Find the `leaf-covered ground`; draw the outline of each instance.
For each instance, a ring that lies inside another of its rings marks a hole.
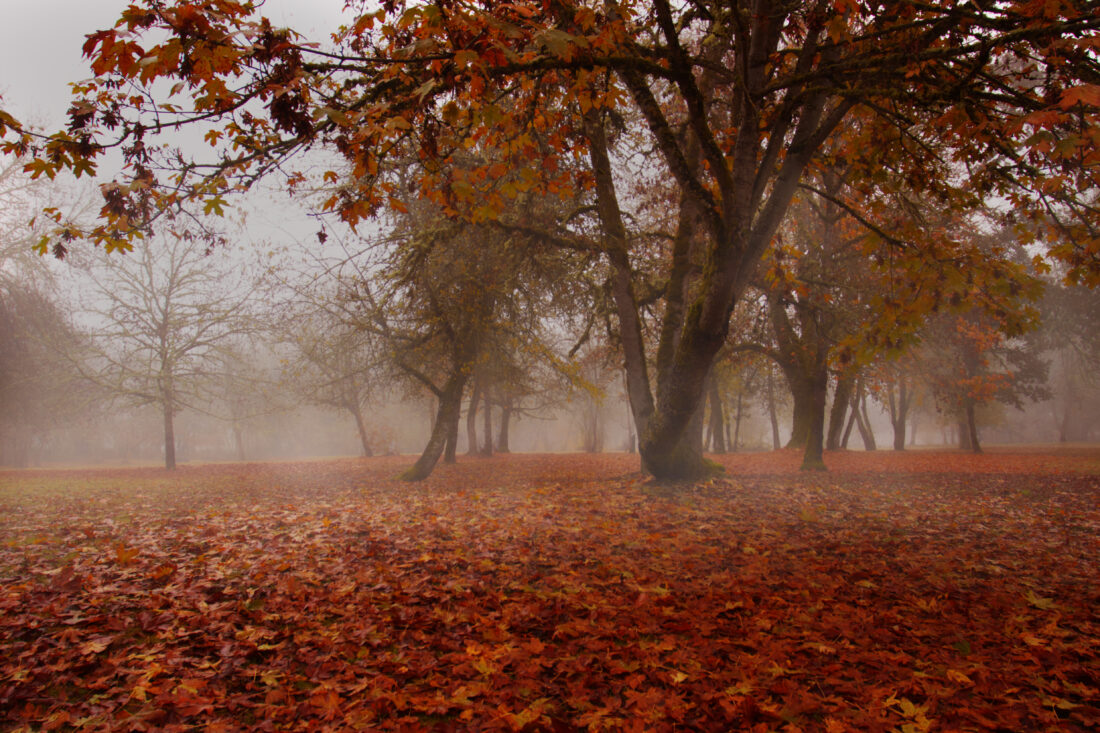
[[[1074,453],[995,453],[984,456],[927,452],[829,455],[830,473],[800,474],[795,453],[729,456],[726,477],[671,492],[645,483],[630,456],[510,456],[460,461],[415,487],[391,480],[408,458],[185,467],[171,475],[159,469],[0,472],[0,728],[7,730],[520,730],[1098,730],[1100,721],[1100,450]]]

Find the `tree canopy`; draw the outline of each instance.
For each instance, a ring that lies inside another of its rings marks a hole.
[[[642,461],[659,478],[692,477],[708,470],[686,430],[702,399],[708,369],[726,337],[731,313],[773,242],[796,194],[842,158],[868,183],[887,177],[906,195],[950,208],[985,203],[1026,242],[1043,242],[1074,282],[1100,283],[1100,239],[1097,235],[1097,109],[1100,102],[1096,3],[995,2],[706,2],[387,2],[360,6],[331,40],[317,43],[271,24],[252,3],[217,0],[168,4],[146,0],[130,4],[115,27],[90,34],[84,48],[95,76],[77,87],[67,129],[41,141],[21,132],[6,118],[10,149],[33,151],[32,174],[93,173],[106,150],[117,146],[125,159],[124,176],[103,186],[104,203],[98,224],[81,232],[57,214],[61,240],[81,234],[108,248],[126,247],[168,210],[197,204],[207,213],[220,213],[230,194],[276,174],[294,191],[308,181],[302,151],[327,150],[344,160],[320,177],[330,188],[322,207],[354,225],[387,208],[405,210],[403,184],[456,218],[507,223],[508,201],[534,192],[587,197],[599,223],[596,237],[577,228],[583,217],[558,222],[557,241],[599,252],[607,260]],[[671,184],[672,232],[660,252],[662,310],[654,364],[648,364],[639,320],[638,233],[631,223],[625,180],[655,166]],[[902,257],[938,246],[922,228],[898,230],[888,199],[866,197],[840,200],[868,229],[890,237]],[[187,156],[164,142],[182,127],[200,127],[211,155]],[[393,174],[389,162],[414,155],[423,169],[412,183]],[[627,138],[653,154],[632,166],[616,154]],[[478,165],[454,165],[472,150],[489,151]]]

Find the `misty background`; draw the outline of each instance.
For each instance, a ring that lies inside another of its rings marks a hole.
[[[349,312],[348,281],[378,276],[360,249],[384,241],[384,228],[353,234],[311,218],[304,204],[274,187],[259,189],[220,218],[177,224],[175,237],[156,239],[128,254],[111,255],[76,242],[64,262],[32,252],[44,225],[30,223],[45,206],[61,206],[77,220],[93,217],[100,203],[94,186],[82,181],[31,181],[18,160],[2,158],[0,170],[0,462],[7,466],[162,463],[174,446],[174,461],[222,461],[419,453],[431,432],[436,397],[392,366],[392,353],[369,318]],[[466,397],[456,451],[463,454],[508,451],[632,451],[635,443],[619,356],[610,325],[593,322],[590,295],[577,294],[539,315],[538,331],[547,353],[519,355],[505,370],[501,359],[485,365],[484,391]],[[1100,298],[1096,292],[1065,289],[1051,275],[1039,309],[1042,325],[990,356],[1009,384],[978,409],[981,438],[985,444],[1080,442],[1100,440],[1100,387],[1094,362],[1100,354]],[[44,130],[64,125],[68,84],[89,75],[79,55],[84,34],[112,24],[124,2],[4,2],[0,41],[0,90],[5,110]],[[762,354],[772,345],[752,310],[765,308],[763,295],[738,307],[745,313],[715,371],[715,388],[704,420],[704,439],[711,450],[772,450],[788,443],[793,426],[791,392],[779,366]],[[851,397],[842,437],[847,449],[959,445],[959,419],[937,389],[936,358],[949,348],[930,337],[908,376],[902,447],[897,445],[896,380],[872,373]],[[336,27],[343,2],[268,1],[263,11],[275,21],[307,32]]]

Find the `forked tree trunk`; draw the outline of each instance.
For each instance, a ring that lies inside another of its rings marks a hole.
[[[873,431],[871,427],[866,408],[866,397],[862,384],[857,387],[853,404],[853,411],[855,415],[857,427],[864,444],[865,450],[870,451],[875,451],[877,447]]]
[[[853,427],[855,426],[857,415],[857,411],[854,407],[850,410],[847,422],[841,442],[841,449],[844,450],[848,449],[849,442]]]
[[[890,386],[888,403],[893,431],[893,450],[902,452],[905,448],[906,429],[911,396],[906,381],[902,379],[898,381],[896,395],[893,384]]]
[[[829,417],[825,450],[834,451],[840,449],[845,426],[845,419],[847,415],[854,383],[854,379],[849,376],[840,376],[837,380],[833,398],[833,402]]]
[[[461,402],[466,379],[465,375],[459,371],[450,377],[439,395],[439,404],[430,438],[417,463],[398,477],[407,481],[418,481],[427,478],[431,473],[448,443],[455,444],[451,436],[457,436],[457,428],[461,412]]]

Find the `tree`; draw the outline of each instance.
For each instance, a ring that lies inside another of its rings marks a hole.
[[[235,338],[254,330],[255,324],[249,312],[254,291],[245,269],[230,259],[228,251],[208,251],[205,240],[182,233],[155,242],[140,241],[129,255],[102,253],[86,271],[96,296],[85,308],[94,340],[91,352],[82,356],[81,373],[111,394],[131,405],[156,405],[163,417],[165,468],[176,468],[175,416],[184,409],[201,409],[214,382],[221,374],[221,354]]]
[[[342,318],[328,308],[316,307],[304,312],[299,311],[286,322],[292,327],[281,333],[280,339],[291,351],[291,356],[284,368],[284,381],[292,390],[296,391],[310,403],[345,412],[354,419],[363,457],[373,456],[371,428],[365,416],[365,409],[371,400],[380,397],[382,389],[377,380],[383,372],[379,365],[381,359],[371,334]]]
[[[12,278],[0,278],[0,463],[22,467],[29,464],[33,447],[42,445],[50,432],[65,425],[85,406],[84,398],[89,392],[69,364],[58,356],[65,350],[78,350],[83,340],[42,285],[36,285],[29,279],[22,283]]]
[[[957,316],[945,316],[931,321],[925,333],[922,365],[940,409],[955,417],[958,422],[960,447],[976,453],[982,452],[979,439],[977,410],[981,405],[997,401],[1019,408],[1025,401],[1046,399],[1050,395],[1046,384],[1048,367],[1039,357],[1039,352],[1024,341],[1020,332],[1005,329],[1005,325],[976,311]]]
[[[1049,281],[1041,304],[1042,322],[1038,335],[1039,345],[1050,360],[1053,397],[1050,404],[1059,442],[1086,440],[1100,423],[1100,377],[1096,368],[1100,360],[1100,293]]]
[[[867,119],[858,135],[905,151],[893,157],[909,186],[932,196],[944,185],[1009,200],[1020,222],[1049,228],[1052,255],[1066,262],[1077,280],[1100,281],[1100,249],[1095,246],[1097,168],[1086,163],[1094,155],[1098,65],[1091,47],[1100,19],[1091,6],[1012,1],[981,5],[899,0],[877,5],[850,3],[615,3],[560,2],[550,5],[386,2],[349,20],[335,47],[315,48],[256,15],[256,6],[214,0],[166,6],[158,0],[144,0],[126,9],[119,26],[91,34],[84,47],[97,77],[78,87],[69,128],[36,146],[35,175],[92,172],[105,149],[122,145],[128,165],[126,180],[104,186],[103,222],[86,234],[109,248],[122,246],[164,212],[194,199],[219,212],[226,193],[285,170],[292,188],[305,180],[286,160],[301,150],[328,146],[350,162],[354,177],[324,204],[354,224],[386,205],[401,206],[396,185],[382,164],[393,150],[404,156],[411,140],[429,167],[419,184],[421,195],[446,202],[448,214],[483,221],[502,216],[502,199],[524,193],[512,180],[498,188],[493,166],[516,166],[526,187],[552,192],[581,187],[593,192],[602,231],[597,245],[610,266],[632,407],[644,466],[661,479],[698,477],[710,470],[688,428],[701,405],[712,360],[726,340],[730,315],[769,248],[803,179],[856,114]],[[649,368],[640,320],[632,233],[626,227],[612,156],[614,126],[627,119],[657,153],[678,194],[678,220],[664,259],[664,306],[654,369]],[[205,125],[219,156],[203,164],[162,156],[145,140],[190,124]],[[457,176],[449,161],[474,141],[503,155]],[[582,151],[591,163],[585,172],[570,165]],[[161,79],[175,82],[166,96]]]

